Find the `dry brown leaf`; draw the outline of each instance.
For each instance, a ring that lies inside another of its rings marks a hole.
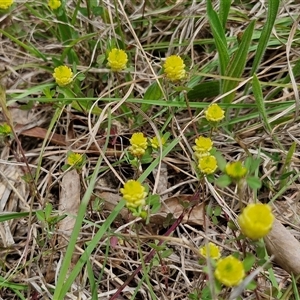
[[[171,197],[165,200],[159,212],[155,214],[150,217],[150,223],[162,224],[166,218],[169,213],[173,214],[173,218],[178,218],[182,213],[184,209],[182,203],[192,204],[190,203],[195,200],[193,195],[180,195],[178,196]],[[200,204],[195,205],[192,210],[190,214],[186,214],[181,222],[191,225],[203,225],[203,203],[198,203]]]
[[[173,218],[178,218],[182,214],[183,210],[182,202],[189,204],[194,200],[194,195],[179,195],[181,196],[176,196],[166,199],[163,203],[160,211],[150,216],[150,224],[158,225],[162,225],[166,219],[168,214],[173,214]],[[186,223],[192,225],[203,225],[203,202],[194,206],[190,214],[186,214],[183,219],[182,223]],[[117,204],[121,197],[117,194],[108,192],[102,192],[98,194],[104,201],[104,209],[111,211]],[[130,220],[135,218],[128,213],[128,209],[123,208],[120,213],[123,219]]]
[[[67,241],[71,234],[73,230],[74,225],[76,221],[76,216],[77,216],[80,203],[80,177],[76,170],[72,170],[65,173],[62,179],[61,185],[61,189],[59,203],[59,209],[62,214],[68,214],[68,216],[59,222],[59,229],[63,236],[59,240],[61,246],[66,246],[68,242]]]
[[[19,135],[20,134],[24,136],[33,137],[41,139],[45,139],[47,136],[47,129],[39,127],[29,128],[31,129],[25,129],[19,126],[18,129],[20,131]],[[55,133],[51,133],[50,137],[49,138],[49,142],[61,146],[67,146],[66,137],[67,136]],[[97,140],[98,146],[94,144],[90,145],[89,149],[84,153],[97,153],[98,155],[99,151],[98,148],[101,147],[103,143],[103,140],[99,139]],[[104,153],[108,156],[112,156],[119,157],[123,152],[119,150],[108,148]],[[88,140],[84,139],[79,142],[74,143],[74,148],[79,149],[87,144],[87,141]]]
[[[267,250],[270,255],[274,255],[274,261],[285,270],[289,273],[293,273],[295,275],[300,275],[300,244],[298,240],[288,231],[286,227],[281,224],[281,222],[275,219],[271,232],[264,238]]]

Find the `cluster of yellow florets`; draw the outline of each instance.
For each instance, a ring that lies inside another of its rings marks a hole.
[[[210,174],[214,173],[217,168],[217,161],[216,159],[210,152],[213,146],[213,141],[209,138],[205,138],[207,137],[199,136],[201,137],[195,139],[195,146],[193,146],[194,154],[196,158],[198,161],[198,167],[202,173],[207,175]]]
[[[120,189],[121,194],[122,192],[123,198],[126,202],[126,206],[129,208],[133,208],[135,209],[140,207],[144,207],[146,203],[146,198],[147,194],[145,191],[145,187],[141,185],[141,183],[137,181],[133,180],[130,180],[125,183],[123,188]]]
[[[148,145],[147,140],[143,133],[139,132],[133,134],[130,140],[130,145],[129,150],[132,155],[136,157],[140,157],[144,154],[146,150]]]
[[[48,2],[48,6],[49,6],[51,10],[55,10],[59,8],[61,5],[61,1],[59,0],[49,0]]]
[[[7,9],[13,4],[14,0],[1,0],[0,3],[0,9],[5,10]]]
[[[206,245],[202,246],[199,250],[200,255],[216,261],[214,274],[216,279],[227,287],[232,287],[238,285],[242,281],[245,276],[245,271],[243,263],[238,259],[232,255],[230,255],[224,258],[221,258],[221,249],[215,244],[210,242]],[[245,236],[253,240],[256,240],[266,236],[272,228],[273,223],[275,219],[270,206],[266,204],[257,203],[255,204],[249,204],[238,217],[238,224],[240,225],[241,231]]]
[[[231,255],[221,259],[221,251],[220,247],[210,241],[207,245],[202,246],[199,250],[200,255],[208,259],[212,259],[216,261],[214,274],[217,280],[226,286],[230,287],[238,285],[243,279],[245,275],[245,271],[242,262],[238,259]]]
[[[60,67],[56,67],[54,70],[53,76],[55,80],[58,85],[63,87],[66,86],[72,82],[73,78],[73,73],[71,69],[67,66],[58,66]]]

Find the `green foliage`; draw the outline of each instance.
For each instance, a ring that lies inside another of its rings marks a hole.
[[[256,75],[254,73],[252,82],[253,86],[253,91],[257,106],[259,112],[263,123],[265,128],[270,135],[272,132],[272,128],[268,119],[264,102],[262,91],[259,81]]]
[[[244,257],[243,263],[245,271],[245,272],[249,272],[253,266],[255,262],[256,259],[254,255],[250,253],[247,253],[245,259]]]
[[[220,74],[224,76],[225,76],[227,67],[230,59],[227,49],[227,43],[225,33],[219,18],[217,14],[214,10],[212,6],[211,0],[207,0],[207,12],[212,32],[218,52],[219,56],[219,60]]]
[[[53,212],[53,207],[51,203],[47,203],[44,209],[36,212],[36,216],[39,221],[41,221],[46,230],[50,237],[50,235],[52,235],[55,230],[55,227],[57,223],[66,217],[66,215],[60,215],[56,213],[55,215]]]
[[[237,50],[232,57],[230,63],[227,65],[225,74],[229,79],[224,80],[222,86],[222,93],[224,94],[228,92],[237,87],[239,81],[232,78],[236,78],[238,79],[242,76],[247,61],[249,49],[252,38],[253,31],[254,29],[255,21],[252,21],[248,26],[243,35],[241,41]],[[227,96],[223,98],[223,103],[231,103],[235,95],[234,91]]]
[[[4,124],[0,124],[0,135],[4,136],[5,145],[9,151],[7,161],[3,158],[2,165],[15,164],[22,172],[27,158],[31,169],[22,173],[23,184],[31,184],[32,176],[36,183],[29,188],[30,206],[26,212],[0,212],[0,222],[24,220],[29,223],[36,222],[50,235],[56,234],[57,223],[63,218],[48,202],[43,210],[34,210],[37,204],[43,207],[45,196],[52,195],[60,181],[61,172],[73,168],[82,173],[84,192],[68,247],[64,252],[52,296],[54,300],[64,299],[80,273],[85,272],[88,281],[91,299],[97,299],[100,284],[104,279],[112,248],[108,241],[104,254],[103,243],[118,228],[120,215],[125,204],[123,200],[117,203],[108,216],[102,210],[103,201],[97,198],[89,207],[90,200],[95,194],[96,183],[108,172],[113,172],[120,186],[129,175],[140,182],[149,181],[147,207],[138,214],[143,218],[140,226],[149,226],[151,215],[160,212],[161,201],[158,195],[151,194],[152,174],[162,161],[168,164],[169,184],[175,186],[182,180],[191,179],[179,193],[194,191],[201,201],[214,197],[213,189],[224,198],[225,209],[233,210],[229,189],[240,197],[245,182],[252,191],[254,197],[260,199],[262,161],[267,157],[269,170],[274,170],[264,178],[264,192],[271,194],[272,203],[297,181],[299,176],[293,165],[297,142],[281,144],[276,133],[283,128],[291,128],[298,121],[293,96],[285,97],[285,91],[291,90],[291,74],[284,68],[280,71],[276,66],[276,77],[270,72],[264,63],[280,52],[282,45],[291,44],[293,55],[298,44],[298,31],[292,37],[290,28],[294,21],[292,14],[278,17],[280,0],[267,1],[267,20],[263,14],[249,14],[257,5],[251,2],[221,0],[217,3],[210,0],[206,0],[207,16],[177,13],[178,9],[191,12],[195,1],[181,3],[158,1],[145,1],[142,8],[137,0],[129,6],[122,6],[124,1],[112,2],[109,7],[103,1],[65,2],[56,10],[50,10],[46,3],[23,3],[22,9],[18,9],[19,3],[4,11],[5,17],[0,31],[5,45],[10,45],[13,55],[4,49],[5,57],[8,66],[2,77],[8,76],[7,102],[3,88],[0,96]],[[146,261],[145,248],[138,243],[139,258],[134,265],[142,265],[142,274],[131,299],[137,297],[142,283],[152,299],[157,298],[150,275],[153,266],[164,267],[162,260],[169,258],[173,250],[167,243],[146,243],[156,251],[152,261]],[[210,153],[217,158],[218,169],[215,174],[196,177],[196,162],[192,162],[191,140],[200,135],[210,136],[217,143]],[[14,127],[19,120],[11,120],[10,109],[20,108],[29,111],[47,112],[48,121],[34,123],[33,130],[42,127],[46,132],[32,153],[24,142],[28,137],[21,136],[28,126]],[[240,257],[251,249],[256,254],[247,253],[243,263],[247,273],[269,260],[262,241],[248,245],[243,235],[231,235],[224,243],[230,243],[227,250],[237,249],[235,255]],[[206,283],[200,282],[201,289],[192,287],[188,292],[189,299],[228,299],[228,290],[210,278]],[[210,202],[214,205],[206,207],[206,213],[217,232],[227,228],[237,231],[233,214],[229,214],[220,203]],[[184,58],[186,75],[182,81],[170,83],[161,70],[169,54],[178,54]],[[58,134],[62,137],[71,132],[78,138],[71,148],[80,146],[80,153],[87,152],[82,161],[63,165],[52,157],[59,152],[61,162],[70,155],[68,140],[65,145],[56,145],[54,137]],[[143,132],[148,139],[148,148],[142,157],[136,158],[126,151],[126,138],[135,130]],[[124,49],[129,57],[127,68],[119,73],[112,73],[107,66],[108,53],[112,48]],[[97,229],[85,244],[79,259],[70,270],[79,238],[85,229],[87,212],[89,217],[99,212],[104,219],[88,219],[88,225]],[[222,109],[226,111],[226,120],[214,128],[204,117],[208,105],[221,102]],[[58,87],[52,76],[54,68],[65,64],[71,69],[74,75],[69,86]],[[27,286],[14,282],[14,276],[0,277],[0,286],[13,292],[15,297],[26,299]],[[247,156],[241,163],[247,168],[246,176],[237,180],[226,173],[227,161]],[[270,264],[266,273],[272,286],[273,297],[284,299]],[[161,149],[150,146],[149,139],[159,133],[168,141]],[[170,212],[159,227],[172,228],[168,235],[173,234],[177,220]],[[297,278],[292,277],[291,285],[286,290],[287,297],[298,299]],[[294,77],[300,76],[300,60],[293,56],[290,60]],[[101,251],[101,273],[97,273],[91,256]],[[195,203],[183,200],[180,205],[190,214]],[[212,275],[216,265],[212,264],[198,271]],[[10,130],[15,128],[22,143],[17,143]],[[120,125],[113,138],[111,132],[111,123]],[[254,290],[258,284],[252,280],[247,286],[247,290]],[[274,147],[274,153],[263,146],[265,136],[269,147]],[[23,264],[29,271],[35,258]],[[19,159],[19,152],[28,150],[24,158]],[[174,273],[165,275],[166,282],[174,277]],[[199,24],[205,29],[200,36],[197,28]],[[50,245],[43,242],[40,254]],[[9,186],[12,191],[19,192],[19,187]],[[233,140],[239,141],[246,146],[241,148]],[[114,148],[116,156],[106,155]],[[51,245],[56,260],[56,245]],[[23,275],[22,266],[16,271]],[[246,140],[255,137],[253,144]],[[125,219],[120,228],[126,228]],[[54,153],[49,156],[48,147]]]
[[[279,0],[273,0],[268,2],[267,17],[267,19],[262,30],[259,40],[254,59],[252,66],[250,75],[254,75],[257,70],[265,52],[268,45],[268,42],[270,38],[277,15],[280,2]]]

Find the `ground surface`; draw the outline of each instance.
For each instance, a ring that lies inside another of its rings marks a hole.
[[[299,78],[299,4],[295,1],[284,1],[275,9],[277,1],[212,1],[216,14],[209,13],[208,1],[101,1],[97,4],[88,0],[84,2],[66,1],[58,10],[52,11],[45,2],[16,2],[10,9],[0,13],[1,83],[6,89],[6,103],[2,92],[0,121],[13,127],[10,135],[2,134],[0,166],[0,298],[8,299],[238,299],[300,299],[297,293],[297,281],[290,273],[300,274],[298,249],[299,229],[299,98],[297,82]],[[262,183],[260,188],[252,189],[246,184],[239,189],[234,183],[222,188],[214,182],[223,174],[218,169],[213,176],[201,179],[193,155],[194,139],[201,135],[212,137],[215,149],[227,161],[245,161],[250,157],[258,163],[252,174]],[[222,255],[236,254],[243,260],[248,255],[254,259],[247,273],[255,281],[251,286],[240,286],[235,297],[231,288],[216,288],[212,274],[213,267],[199,255],[198,248],[211,241],[222,247]],[[269,256],[278,254],[276,262],[263,265],[268,259],[263,242],[259,244],[239,237],[239,230],[229,226],[228,221],[235,223],[240,207],[256,200],[271,204],[277,219],[285,227],[278,227],[265,242],[270,249]],[[149,192],[160,195],[161,206],[146,222],[133,216],[124,207],[119,190],[128,179],[138,179],[149,187]],[[136,166],[128,150],[130,136],[136,132],[143,132],[148,139],[164,134],[168,138],[162,150],[148,150],[140,165]],[[162,67],[166,57],[179,54],[185,62],[187,75],[181,82],[171,83],[163,75]],[[114,74],[107,66],[107,53],[114,47],[125,49],[129,59],[126,70]],[[69,65],[76,77],[68,87],[58,87],[52,75],[54,67]],[[211,102],[218,103],[226,112],[226,117],[213,129],[204,117],[204,111]],[[84,163],[78,169],[66,166],[70,151],[86,155]],[[216,35],[221,27],[225,35],[225,52],[220,55]],[[237,56],[239,46],[247,43],[244,34],[249,34],[249,45]],[[253,87],[253,75],[258,79],[261,95]],[[216,15],[221,20],[219,28],[214,28]],[[247,31],[253,25],[253,35]]]

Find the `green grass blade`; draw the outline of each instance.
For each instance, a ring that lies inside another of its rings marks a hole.
[[[220,22],[224,30],[225,30],[227,20],[231,5],[231,0],[221,0],[220,3],[219,16]]]
[[[300,300],[299,292],[298,288],[297,283],[299,279],[299,276],[296,277],[296,279],[293,273],[292,275],[292,281],[293,293],[294,293],[293,295],[295,299],[296,300]]]
[[[285,160],[283,167],[282,166],[281,176],[285,176],[283,175],[291,171],[291,165],[292,159],[296,150],[296,144],[297,143],[293,142],[289,149],[287,154]],[[287,182],[289,177],[283,179],[280,185],[280,189],[281,188],[287,185]]]
[[[81,270],[83,266],[90,257],[95,248],[97,247],[100,240],[107,232],[110,226],[115,219],[119,214],[121,209],[125,206],[125,200],[121,200],[117,205],[106,220],[90,242],[88,246],[73,269],[69,276],[67,280],[61,284],[60,284],[58,279],[57,285],[54,296],[53,295],[53,300],[59,300],[63,299],[74,281]],[[94,174],[96,175],[99,173],[97,172]],[[95,182],[92,180],[94,185]],[[99,171],[97,168],[95,170]],[[59,284],[59,289],[57,288]],[[95,179],[97,178],[95,175]]]
[[[0,287],[4,287],[9,288],[15,291],[16,290],[18,290],[23,291],[28,289],[28,286],[26,285],[10,282],[9,283],[8,279],[4,278],[5,277],[0,276]]]
[[[27,40],[27,44],[23,43],[20,39],[14,37],[8,33],[4,30],[0,29],[0,33],[4,35],[12,41],[22,48],[23,48],[34,56],[43,59],[46,63],[47,61],[47,57],[41,52],[32,44],[28,41]]]
[[[189,100],[201,100],[205,98],[209,98],[218,96],[220,93],[220,82],[216,80],[212,80],[214,81],[201,82],[203,83],[198,84],[191,90],[187,93],[187,96]]]
[[[212,32],[215,42],[219,56],[219,63],[220,71],[221,75],[225,75],[226,69],[229,62],[229,56],[227,48],[227,43],[224,31],[221,23],[217,14],[214,10],[212,6],[211,0],[207,0],[207,11],[208,17]]]
[[[272,129],[270,123],[269,123],[267,115],[265,106],[262,92],[260,83],[256,75],[254,74],[252,82],[253,86],[253,91],[255,99],[257,105],[258,111],[263,122],[265,128],[270,135],[272,131]]]
[[[0,217],[0,223],[6,221],[10,220],[15,219],[21,218],[28,217],[30,213],[28,212],[1,212]],[[35,214],[35,212],[32,212],[32,214]]]
[[[97,286],[96,281],[94,275],[94,273],[91,262],[88,259],[86,263],[86,264],[88,276],[91,292],[92,298],[92,300],[98,300],[97,293]]]
[[[247,61],[248,53],[251,41],[255,23],[255,21],[252,21],[247,28],[244,33],[240,43],[239,47],[233,56],[229,64],[227,69],[226,76],[230,77],[239,78],[242,76]],[[239,81],[229,80],[224,80],[222,90],[222,94],[223,94],[233,89],[238,85]],[[235,91],[223,98],[223,103],[231,103],[234,98],[236,92]]]
[[[180,138],[176,138],[162,151],[162,155],[161,157],[159,156],[152,162],[139,178],[139,181],[142,182],[147,178],[156,167],[159,163],[159,161],[163,159],[178,143],[180,140]]]
[[[69,242],[63,262],[60,271],[59,276],[57,280],[56,288],[53,296],[53,300],[57,300],[64,299],[66,294],[79,273],[82,269],[83,266],[89,258],[92,252],[97,246],[99,241],[102,237],[107,231],[109,227],[125,204],[125,201],[120,201],[110,215],[103,224],[92,240],[89,244],[87,248],[73,269],[69,276],[67,276],[75,247],[81,228],[82,224],[87,208],[89,202],[95,186],[103,158],[100,155],[98,160],[93,173],[91,177],[90,183],[85,193],[81,202],[76,220]],[[107,148],[110,136],[111,135],[107,135],[105,143],[103,147],[103,151],[105,152]],[[111,125],[111,118],[108,118],[108,127],[107,129],[110,133]]]
[[[268,44],[277,15],[280,1],[278,0],[270,0],[272,1],[268,1],[268,12],[266,21],[261,34],[257,48],[252,66],[251,73],[249,74],[253,75],[257,70],[265,52]]]

